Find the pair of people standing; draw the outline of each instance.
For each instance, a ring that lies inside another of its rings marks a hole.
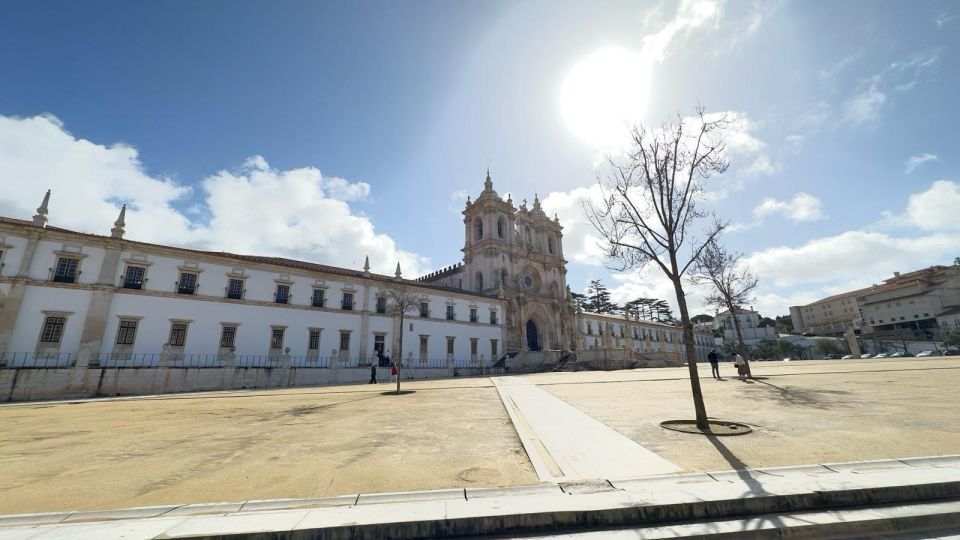
[[[371,364],[371,377],[368,384],[378,384],[377,375],[377,364],[384,365],[389,362],[391,369],[391,376],[392,382],[395,382],[398,372],[398,367],[394,363],[390,361],[389,357],[384,356],[380,350],[377,350],[377,354],[378,362]]]
[[[744,358],[739,353],[736,354],[734,362],[737,367],[739,380],[745,380],[749,375],[749,368]],[[707,358],[711,365],[711,369],[713,378],[718,380],[722,380],[719,373],[719,359],[714,349],[710,351]]]

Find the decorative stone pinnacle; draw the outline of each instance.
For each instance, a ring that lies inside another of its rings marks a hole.
[[[369,256],[365,256],[365,261],[363,269],[365,275],[369,275],[370,266],[369,261]]]
[[[492,189],[492,181],[489,173],[489,169],[488,167],[484,185],[484,190],[488,192],[493,190]]]
[[[33,222],[35,226],[45,227],[47,220],[49,199],[51,195],[51,190],[48,189],[42,201],[41,205],[37,209],[37,214],[33,216]]]
[[[125,231],[125,219],[126,205],[124,204],[121,209],[120,213],[117,220],[115,221],[114,226],[111,230],[111,236],[114,238],[123,238]]]
[[[398,262],[396,267],[395,276],[396,279],[401,279],[401,272],[400,263]]]

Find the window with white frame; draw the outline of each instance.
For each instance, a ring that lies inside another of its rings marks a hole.
[[[226,298],[238,300],[243,299],[245,280],[238,278],[229,278],[226,294]]]
[[[314,307],[324,307],[325,299],[325,293],[324,289],[318,288],[314,288],[312,293],[311,304]]]
[[[451,336],[449,336],[445,339],[447,339],[447,354],[449,355],[453,355],[454,353],[454,343],[455,337]]]
[[[449,320],[455,320],[455,316],[454,307],[453,305],[447,305],[446,308],[446,319]]]
[[[275,303],[281,304],[285,304],[289,303],[290,293],[290,286],[287,284],[277,284],[275,294]]]
[[[181,271],[179,277],[177,285],[177,293],[191,295],[196,294],[198,273]]]
[[[321,331],[321,329],[315,328],[310,328],[308,336],[308,350],[313,351],[319,351]]]
[[[386,298],[382,296],[378,296],[376,302],[376,312],[382,314],[386,312]]]
[[[185,345],[188,323],[180,321],[175,321],[171,323],[171,328],[169,336],[168,344],[173,347],[182,347]]]
[[[428,354],[428,335],[419,335],[419,360],[423,361],[427,360]]]
[[[491,348],[491,359],[492,361],[496,359],[498,354],[498,340],[496,339],[492,339],[490,340]]]
[[[351,332],[348,330],[340,330],[339,348],[340,352],[348,352],[350,348],[350,336]]]
[[[141,266],[128,265],[124,274],[123,287],[125,289],[133,289],[138,290],[143,289],[145,272],[146,268]]]
[[[58,257],[56,268],[55,268],[52,281],[60,283],[77,283],[78,272],[80,260],[77,258],[63,256]]]
[[[429,303],[425,302],[421,302],[420,305],[420,317],[429,317]]]
[[[478,320],[477,308],[470,308],[470,322],[474,322],[475,324]]]
[[[272,327],[271,332],[270,350],[279,350],[283,348],[283,343],[285,331],[285,327]]]
[[[348,292],[344,292],[342,299],[342,310],[353,310],[353,293]]]
[[[62,316],[46,316],[40,339],[40,343],[60,343],[65,325],[66,317]]]
[[[237,326],[233,325],[222,325],[220,340],[219,344],[220,348],[233,349],[235,345]]]
[[[138,324],[138,320],[125,320],[121,319],[119,323],[116,342],[117,345],[133,345],[134,343]]]

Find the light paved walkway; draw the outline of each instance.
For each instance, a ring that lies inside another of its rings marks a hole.
[[[517,377],[497,377],[491,379],[496,387],[536,472],[541,480],[555,482],[602,478],[619,478],[672,473],[678,471],[678,467],[562,400],[539,388],[528,379]]]
[[[204,505],[158,506],[109,511],[0,516],[0,540],[88,539],[95,540],[123,540],[270,537],[298,539],[443,537],[503,534],[543,536],[546,519],[556,530],[573,533],[620,526],[608,535],[562,536],[569,539],[592,538],[672,538],[684,536],[841,538],[854,536],[877,538],[890,534],[899,539],[902,531],[937,531],[960,526],[960,456],[935,457],[688,474],[508,488],[478,488],[297,500],[253,501]]]

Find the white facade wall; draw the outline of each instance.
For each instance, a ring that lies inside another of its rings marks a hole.
[[[390,316],[376,313],[376,298],[381,289],[392,287],[395,281],[386,277],[307,270],[224,255],[133,243],[104,237],[18,226],[25,230],[20,235],[0,230],[4,266],[0,275],[0,301],[9,294],[14,283],[24,283],[23,295],[5,352],[34,352],[48,311],[66,314],[67,319],[59,346],[60,353],[77,353],[93,295],[111,293],[98,352],[113,353],[121,319],[138,320],[134,344],[123,351],[135,354],[160,354],[169,341],[172,320],[189,321],[184,347],[177,354],[218,354],[223,323],[236,324],[235,355],[269,355],[272,326],[285,326],[283,347],[293,356],[307,356],[309,328],[321,329],[319,356],[328,357],[339,349],[340,331],[350,331],[349,358],[359,358],[363,341],[366,359],[373,358],[376,333],[383,333],[387,354],[394,358],[395,320]],[[447,359],[447,335],[454,338],[454,360],[462,363],[471,361],[471,338],[478,338],[477,355],[491,360],[490,339],[498,340],[498,353],[503,353],[502,301],[496,298],[443,290],[406,282],[430,304],[430,318],[419,318],[419,310],[406,313],[404,327],[404,350],[419,358],[419,334],[429,335],[429,359]],[[51,283],[59,251],[80,257],[79,276],[76,284]],[[28,244],[27,230],[40,233],[26,279],[15,278]],[[143,290],[121,288],[128,264],[145,267]],[[181,268],[199,274],[195,295],[176,294]],[[243,300],[226,299],[228,279],[242,273],[245,278]],[[97,284],[103,266],[109,257],[119,257],[111,283]],[[278,279],[291,287],[289,305],[274,303]],[[315,286],[325,290],[325,308],[315,308],[310,304]],[[353,310],[341,310],[343,292],[353,292]],[[454,305],[456,321],[445,320],[447,303]],[[469,323],[470,307],[476,306],[478,323]],[[491,309],[498,311],[498,324],[489,324]]]
[[[25,289],[21,309],[14,325],[12,338],[6,352],[31,352],[35,350],[46,316],[45,312],[59,312],[65,314],[67,318],[60,344],[60,352],[76,352],[79,346],[81,333],[92,294],[90,290],[78,289],[67,286],[40,286],[28,285]]]

